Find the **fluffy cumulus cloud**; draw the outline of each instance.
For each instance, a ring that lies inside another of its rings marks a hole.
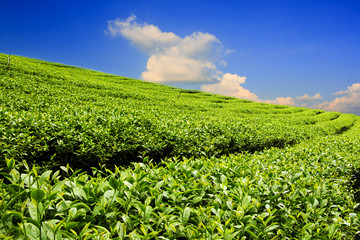
[[[353,113],[360,115],[360,83],[355,83],[350,86],[344,91],[339,91],[333,94],[339,96],[341,96],[334,99],[335,100],[325,102],[319,105],[319,108],[321,108],[325,110],[332,111],[346,112]]]
[[[223,95],[235,97],[245,99],[256,101],[260,101],[257,95],[242,87],[241,85],[245,83],[246,79],[246,77],[241,77],[236,74],[225,73],[222,77],[218,83],[210,84],[206,84],[202,85],[201,90],[212,93],[222,94]]]
[[[162,48],[176,44],[180,39],[180,38],[173,33],[161,32],[157,26],[151,25],[143,24],[145,25],[140,25],[135,22],[136,16],[132,15],[124,21],[118,19],[108,22],[108,31],[112,36],[116,36],[121,35],[130,40],[132,44],[139,48],[144,52],[151,53],[155,51],[160,48]]]
[[[348,86],[346,90],[339,91],[333,94],[336,96],[339,96],[334,99],[329,101],[321,102],[322,98],[319,92],[313,96],[306,94],[302,96],[294,98],[290,97],[279,97],[274,100],[266,100],[262,102],[277,104],[306,107],[326,110],[327,111],[336,111],[341,112],[352,113],[360,115],[360,83],[355,83],[350,86]]]
[[[278,97],[274,100],[268,100],[262,101],[266,103],[267,103],[283,105],[287,105],[294,106],[296,105],[295,100],[291,97]]]
[[[176,82],[203,82],[201,90],[218,94],[268,103],[324,109],[324,110],[355,113],[360,115],[360,83],[356,83],[348,87],[347,90],[341,91],[335,93],[337,97],[333,100],[320,103],[322,96],[318,93],[312,96],[307,94],[297,97],[278,97],[273,100],[262,100],[254,93],[243,87],[247,77],[241,77],[236,74],[224,73],[217,70],[217,65],[226,67],[227,63],[220,57],[234,51],[228,50],[222,48],[221,43],[214,35],[208,33],[196,32],[182,38],[171,32],[163,32],[156,26],[145,23],[139,24],[136,20],[136,16],[133,15],[125,20],[117,19],[108,22],[108,29],[106,32],[114,37],[121,36],[129,40],[131,44],[149,56],[146,67],[146,71],[141,74],[142,78],[147,81],[163,83]]]
[[[320,94],[321,93],[318,93],[313,96],[310,96],[307,94],[304,95],[296,98],[297,101],[300,102],[311,102],[316,101],[322,99],[322,98]]]
[[[311,96],[307,94],[295,98],[289,97],[278,97],[274,100],[266,100],[262,102],[269,103],[283,105],[297,106],[308,107],[312,107],[318,100],[322,99],[322,98],[319,92],[313,96]]]
[[[221,49],[221,43],[215,36],[207,33],[197,32],[182,38],[171,32],[162,32],[157,26],[146,24],[140,24],[135,21],[136,17],[133,15],[123,21],[119,19],[108,22],[108,33],[115,37],[119,35],[129,40],[135,47],[149,55],[146,70],[142,74],[142,78],[147,81],[167,83],[165,82],[209,82],[213,81],[219,77],[220,72],[216,70],[215,62],[219,60],[218,56]]]

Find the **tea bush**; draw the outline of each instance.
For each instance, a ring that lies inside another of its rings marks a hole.
[[[79,68],[27,58],[12,56],[10,71],[6,70],[7,55],[0,54],[0,185],[0,238],[5,239],[357,239],[359,235],[359,189],[360,123],[357,115],[259,103],[195,91],[179,89]]]

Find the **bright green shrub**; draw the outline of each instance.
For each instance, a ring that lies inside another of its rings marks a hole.
[[[247,239],[355,239],[359,238],[360,142],[360,118],[354,115],[259,103],[195,91],[179,89],[58,64],[13,56],[10,71],[6,70],[7,55],[0,54],[0,221],[0,238],[5,239]]]

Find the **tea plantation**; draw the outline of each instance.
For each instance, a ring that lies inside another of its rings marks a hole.
[[[185,90],[75,67],[16,56],[12,56],[8,65],[8,55],[0,53],[0,239],[299,239],[360,239],[360,117],[355,115],[254,102],[191,90]]]

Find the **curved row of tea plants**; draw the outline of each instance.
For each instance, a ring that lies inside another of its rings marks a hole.
[[[7,55],[0,55],[0,239],[355,239],[359,237],[360,169],[360,124],[359,117],[354,115],[259,103],[190,90],[183,90],[64,65],[13,56],[9,72],[6,65]]]
[[[101,163],[123,165],[136,161],[141,161],[141,157],[147,156],[157,162],[166,157],[180,157],[219,156],[227,154],[245,152],[254,152],[273,147],[284,147],[318,136],[341,133],[351,127],[357,117],[351,115],[298,108],[258,103],[195,91],[182,90],[151,83],[116,76],[78,68],[31,59],[12,56],[10,71],[6,69],[7,56],[0,53],[0,165],[4,166],[5,157],[19,160],[25,159],[30,163],[35,163],[54,168],[71,163],[74,168],[88,169]]]
[[[4,178],[0,194],[0,236],[14,238],[26,237],[32,239],[224,239],[355,239],[360,230],[359,201],[356,196],[359,186],[359,179],[350,178],[355,169],[359,168],[359,147],[360,121],[345,135],[322,137],[283,149],[274,148],[253,154],[243,154],[217,158],[175,159],[164,161],[162,166],[157,166],[150,163],[135,163],[132,167],[110,171],[104,167],[97,169],[93,168],[93,174],[75,172],[69,167],[62,167],[57,172],[47,171],[40,175],[35,167],[31,169],[25,164],[26,170],[20,173],[13,159],[7,161],[9,170],[2,174]],[[69,176],[60,179],[60,171]]]

